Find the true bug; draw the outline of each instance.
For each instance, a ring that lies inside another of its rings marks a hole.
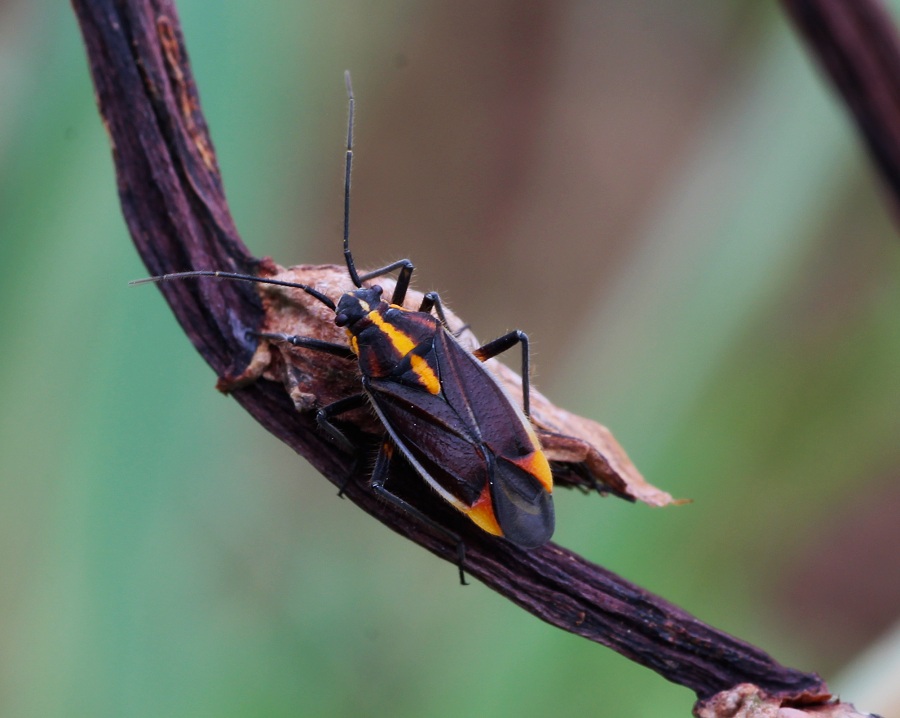
[[[209,276],[284,286],[302,290],[335,312],[334,322],[347,331],[349,346],[290,334],[258,333],[257,338],[285,343],[338,357],[357,360],[362,391],[318,409],[317,424],[340,446],[351,453],[356,448],[333,422],[335,417],[368,404],[375,411],[385,432],[370,481],[371,488],[388,501],[441,532],[450,533],[385,486],[397,453],[445,500],[486,531],[527,549],[547,543],[554,529],[551,469],[529,420],[529,364],[528,337],[516,330],[471,351],[463,347],[449,328],[438,293],[427,293],[417,311],[402,307],[415,266],[406,258],[360,276],[349,246],[350,183],[353,153],[354,98],[349,73],[345,74],[349,113],[345,166],[343,252],[349,276],[355,288],[342,294],[337,303],[309,285],[220,271],[195,271],[163,275],[138,282]],[[523,407],[517,407],[482,363],[520,343],[521,347]],[[363,283],[396,270],[400,270],[390,302],[383,300],[381,286],[366,287]],[[461,576],[464,548],[453,533],[459,547]]]

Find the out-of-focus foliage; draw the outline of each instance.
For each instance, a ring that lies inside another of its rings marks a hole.
[[[438,288],[484,338],[516,326],[528,330],[536,345],[536,384],[560,403],[610,425],[650,481],[695,503],[660,511],[559,491],[557,540],[801,668],[831,677],[895,621],[900,600],[896,507],[900,498],[900,244],[854,130],[773,4],[695,0],[588,3],[293,3],[180,0],[182,22],[234,215],[250,249],[284,263],[338,261],[345,100],[341,72],[353,70],[358,102],[353,244],[363,265],[410,255],[421,288]],[[542,625],[477,584],[461,590],[452,569],[370,521],[213,387],[215,378],[186,342],[155,289],[125,285],[144,273],[121,220],[107,139],[98,118],[80,37],[69,6],[46,0],[14,0],[0,5],[0,330],[0,715],[37,716],[688,715],[692,695],[608,651]]]

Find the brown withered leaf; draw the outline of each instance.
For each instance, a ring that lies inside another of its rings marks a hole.
[[[553,466],[556,485],[610,493],[625,499],[660,506],[681,502],[645,481],[606,426],[556,407],[543,395],[531,388],[532,418],[542,445]],[[261,341],[248,367],[238,376],[220,380],[219,389],[227,392],[263,377],[284,384],[298,411],[307,412],[360,391],[359,376],[354,362],[279,342]],[[259,284],[266,319],[260,331],[310,337],[338,344],[348,344],[345,330],[335,325],[333,312],[302,290]],[[335,265],[301,265],[283,268],[268,260],[260,266],[260,276],[306,284],[336,300],[344,292],[353,289],[346,268]],[[495,375],[511,396],[521,396],[521,376],[498,360],[490,359],[484,365]],[[343,417],[365,433],[382,434],[375,415],[365,410],[358,410]],[[473,350],[481,344],[458,316],[447,310],[448,325],[458,330],[460,342]],[[411,289],[404,303],[405,307],[418,309],[424,295]],[[395,281],[386,277],[376,280],[390,297]]]

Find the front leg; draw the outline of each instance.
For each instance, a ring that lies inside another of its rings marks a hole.
[[[356,359],[357,357],[353,350],[348,346],[325,341],[313,338],[291,335],[284,333],[270,333],[248,332],[248,336],[253,336],[259,339],[287,343],[297,347],[310,349],[331,355],[347,359]]]
[[[400,269],[390,303],[402,306],[406,296],[414,269],[414,266],[410,260],[406,259],[402,259],[378,269],[359,276],[360,287],[362,282],[382,276],[396,269]]]

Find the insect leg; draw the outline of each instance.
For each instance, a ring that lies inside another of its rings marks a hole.
[[[421,303],[418,311],[428,313],[430,313],[433,308],[436,315],[443,325],[448,331],[452,331],[448,324],[442,302],[437,292],[432,291],[425,294]]]
[[[391,300],[392,304],[402,305],[408,290],[414,268],[413,263],[408,259],[403,259],[394,262],[381,268],[359,276],[360,284],[365,281],[385,275],[396,269],[400,269],[393,294]]]
[[[527,335],[519,330],[515,330],[484,345],[472,353],[483,362],[511,348],[516,344],[521,344],[522,350],[522,377],[523,409],[526,416],[530,416],[529,343]]]
[[[350,454],[355,453],[356,447],[338,427],[332,423],[331,418],[347,412],[365,406],[367,402],[366,394],[357,394],[339,400],[319,409],[316,413],[316,420],[319,428],[327,434],[341,449]]]
[[[461,585],[468,585],[465,579],[464,571],[465,555],[465,545],[458,535],[442,526],[403,499],[391,492],[385,487],[385,483],[389,476],[391,462],[393,458],[394,446],[385,438],[379,451],[370,481],[370,485],[373,491],[379,496],[427,526],[456,542],[457,550],[457,563]]]
[[[437,292],[431,291],[424,295],[419,311],[429,313],[433,308],[435,313],[445,329],[451,333],[454,337],[459,338],[466,330],[470,328],[470,324],[464,324],[455,330],[449,325],[441,299]]]
[[[295,336],[284,333],[267,333],[249,332],[250,335],[262,339],[267,339],[273,341],[280,341],[298,347],[311,349],[336,356],[349,359],[357,359],[356,355],[349,346],[332,343],[308,337]]]
[[[356,394],[337,401],[319,409],[316,414],[316,420],[319,427],[344,451],[351,454],[355,453],[355,447],[342,431],[329,420],[333,417],[365,405],[367,400],[365,394]],[[356,354],[347,346],[307,337],[295,336],[282,333],[260,333],[252,332],[251,334],[259,338],[288,343],[295,346],[314,350],[348,359],[356,359]]]

